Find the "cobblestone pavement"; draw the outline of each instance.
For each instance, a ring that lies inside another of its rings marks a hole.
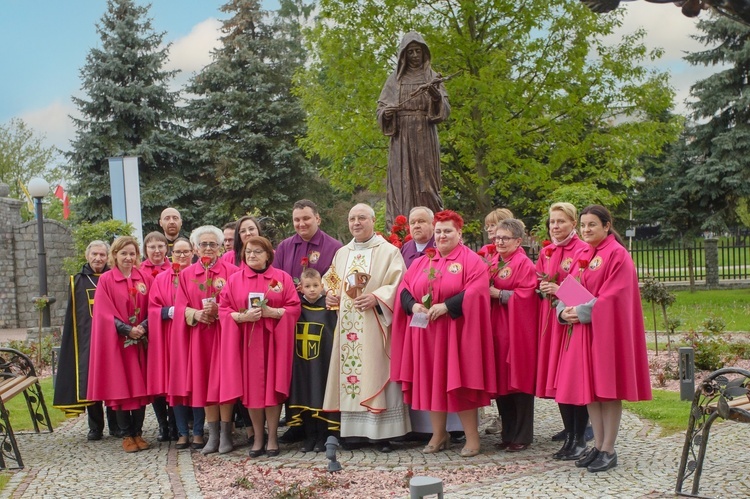
[[[674,497],[675,480],[684,437],[680,434],[659,438],[659,430],[629,413],[624,414],[617,446],[619,466],[607,473],[592,474],[574,467],[572,463],[551,460],[550,456],[561,445],[549,439],[561,427],[556,406],[552,401],[538,400],[536,410],[536,440],[529,450],[514,454],[495,450],[496,436],[482,434],[482,455],[466,460],[458,456],[461,445],[454,445],[451,450],[433,455],[423,455],[420,451],[423,444],[397,442],[395,453],[382,454],[370,449],[340,452],[338,457],[346,472],[355,472],[359,469],[400,470],[429,475],[431,471],[481,471],[481,481],[446,486],[446,496],[487,498],[506,497],[591,497],[648,498]],[[178,452],[168,444],[155,442],[155,422],[149,408],[147,413],[146,436],[153,446],[151,450],[130,454],[122,452],[120,439],[106,437],[100,442],[86,442],[86,418],[69,421],[52,434],[20,435],[18,441],[27,468],[14,473],[0,498],[79,497],[161,497],[167,498],[202,497],[195,480],[193,461],[207,464],[215,459],[236,462],[246,461],[247,446],[241,446],[229,454],[208,458],[186,451]],[[750,439],[750,425],[729,422],[716,425],[712,432],[700,491],[702,495],[717,497],[750,497],[750,469],[747,465],[747,443]],[[275,468],[323,468],[326,462],[322,454],[296,452],[295,445],[282,446],[282,455],[275,459],[257,459],[257,465]],[[716,462],[720,458],[726,459],[724,464]]]

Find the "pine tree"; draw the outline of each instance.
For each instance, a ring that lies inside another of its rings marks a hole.
[[[288,218],[291,204],[316,180],[308,162],[296,143],[296,138],[305,133],[305,117],[297,98],[291,94],[293,73],[303,64],[305,55],[300,43],[300,30],[296,15],[301,13],[299,4],[282,0],[280,10],[273,16],[262,10],[258,0],[231,0],[220,9],[233,17],[223,22],[221,45],[213,54],[213,61],[191,81],[186,90],[197,97],[188,104],[188,114],[192,128],[199,137],[195,149],[204,168],[211,172],[212,180],[209,190],[211,202],[206,205],[205,216],[217,224],[232,220],[245,213],[257,210],[282,222]]]
[[[720,15],[699,21],[698,27],[706,34],[694,37],[710,48],[704,51],[688,54],[685,59],[693,65],[714,66],[725,66],[721,70],[694,84],[690,94],[697,100],[691,103],[694,124],[688,128],[688,155],[692,161],[685,171],[685,188],[695,200],[693,209],[707,214],[702,224],[703,229],[719,232],[728,224],[735,220],[735,210],[750,194],[750,84],[750,28]]]
[[[160,211],[168,205],[181,210],[185,227],[192,226],[196,199],[200,200],[200,186],[195,183],[197,170],[189,165],[186,140],[186,128],[179,126],[178,94],[168,89],[168,83],[177,72],[163,70],[168,54],[168,47],[160,48],[164,35],[153,30],[147,7],[136,6],[133,0],[108,0],[106,12],[97,26],[102,46],[91,49],[81,73],[82,88],[87,97],[72,99],[83,117],[74,120],[77,131],[68,157],[70,169],[76,183],[73,188],[75,217],[80,220],[95,222],[111,218],[111,201],[107,158],[114,156],[138,156],[144,230],[156,230]]]

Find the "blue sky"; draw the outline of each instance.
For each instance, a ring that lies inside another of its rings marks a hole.
[[[0,108],[0,123],[6,123],[14,116],[25,120],[33,129],[46,136],[46,144],[68,149],[68,142],[75,134],[68,116],[77,112],[71,101],[71,95],[80,95],[79,72],[90,49],[100,42],[94,26],[106,10],[106,2],[102,0],[0,0]],[[171,43],[169,68],[183,71],[173,84],[178,89],[189,77],[210,62],[209,52],[218,44],[220,22],[225,16],[219,9],[224,0],[153,0],[149,14],[155,30],[167,32],[163,41]],[[671,5],[657,5],[644,2],[633,2],[625,5],[626,12],[624,32],[631,32],[642,25],[649,33],[647,46],[665,48],[665,55],[657,67],[672,72],[672,86],[677,90],[677,111],[684,111],[683,102],[692,83],[710,74],[714,69],[693,68],[682,61],[683,51],[701,49],[688,35],[697,33],[693,20],[685,18]],[[263,0],[267,8],[276,8],[279,4],[274,0]],[[612,39],[612,44],[617,42],[619,35]]]

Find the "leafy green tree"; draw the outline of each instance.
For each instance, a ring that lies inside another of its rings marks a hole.
[[[302,4],[289,0],[282,0],[280,9],[272,15],[262,10],[259,0],[231,0],[220,8],[232,16],[223,22],[221,46],[212,53],[213,61],[192,80],[185,91],[196,96],[189,104],[187,112],[192,128],[199,136],[194,148],[205,171],[210,201],[203,207],[206,219],[219,225],[256,209],[283,224],[289,218],[290,206],[297,198],[310,196],[308,189],[320,185],[303,152],[296,144],[296,138],[305,134],[305,116],[298,100],[291,92],[293,73],[304,64],[305,53],[302,47],[299,18],[307,13]]]
[[[83,222],[74,226],[71,231],[75,248],[75,257],[66,258],[63,264],[64,269],[71,275],[80,272],[81,268],[86,262],[85,251],[89,243],[95,240],[100,240],[111,244],[116,237],[127,235],[133,235],[134,228],[132,224],[117,220],[110,219],[95,223]]]
[[[158,229],[159,214],[165,206],[179,208],[186,227],[193,225],[203,189],[198,183],[198,168],[190,163],[185,139],[187,130],[178,125],[180,117],[176,103],[179,95],[168,90],[168,84],[176,72],[163,70],[169,48],[161,46],[164,34],[154,32],[146,7],[137,6],[133,0],[108,0],[106,12],[97,25],[102,45],[91,49],[81,73],[82,89],[87,96],[73,99],[82,117],[73,119],[77,130],[68,155],[69,165],[75,184],[73,188],[74,214],[79,220],[100,221],[112,217],[107,157],[116,156],[138,156],[143,220],[145,231]]]
[[[706,50],[689,54],[684,58],[692,65],[721,66],[722,69],[693,85],[690,95],[696,99],[691,103],[693,124],[688,128],[686,141],[690,160],[684,171],[686,185],[683,189],[690,193],[695,203],[693,207],[706,215],[701,224],[703,229],[719,232],[736,219],[736,210],[750,194],[750,184],[747,180],[750,173],[750,57],[750,28],[721,16],[711,16],[700,21],[697,26],[705,34],[694,37],[707,46]]]
[[[26,186],[31,179],[38,176],[45,176],[45,170],[57,154],[56,148],[43,146],[44,136],[37,133],[21,119],[13,118],[6,124],[0,124],[0,181],[9,185],[11,198],[26,200],[20,185]]]
[[[395,66],[395,56],[402,33],[414,29],[423,34],[431,50],[433,67],[445,76],[461,72],[446,84],[452,108],[450,119],[439,128],[442,151],[444,188],[443,197],[448,206],[461,211],[469,218],[479,218],[498,205],[510,207],[519,216],[544,212],[549,196],[564,184],[582,189],[621,189],[612,196],[614,202],[621,200],[641,156],[676,138],[681,126],[677,120],[666,123],[648,119],[671,106],[673,95],[665,73],[649,72],[642,64],[659,57],[660,51],[648,51],[642,42],[642,30],[625,36],[617,45],[607,45],[602,39],[622,22],[618,15],[595,17],[579,3],[566,0],[529,0],[521,3],[486,0],[431,1],[359,0],[320,0],[317,23],[308,30],[309,49],[316,57],[296,76],[296,90],[308,113],[308,134],[300,141],[306,150],[328,162],[323,172],[334,185],[350,192],[365,189],[383,192],[387,160],[387,138],[381,135],[375,120],[376,99],[387,76]]]

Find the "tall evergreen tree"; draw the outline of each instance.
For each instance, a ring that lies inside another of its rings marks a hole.
[[[725,17],[715,16],[700,21],[697,27],[706,34],[694,37],[710,48],[703,51],[689,54],[684,58],[693,65],[714,66],[725,66],[723,69],[696,83],[691,88],[691,94],[696,100],[691,103],[694,123],[687,131],[688,155],[692,161],[685,171],[685,187],[695,200],[694,208],[706,214],[701,228],[717,232],[736,219],[736,209],[750,194],[750,28]]]
[[[97,26],[102,45],[91,50],[81,71],[82,87],[87,97],[72,99],[83,117],[73,119],[77,130],[68,159],[75,182],[73,193],[78,196],[75,200],[74,211],[78,219],[94,222],[111,218],[111,201],[107,157],[124,155],[140,157],[139,166],[142,212],[145,230],[156,230],[161,209],[172,205],[181,211],[186,228],[191,226],[201,186],[195,183],[197,168],[190,167],[186,147],[186,128],[179,126],[178,94],[168,90],[168,83],[176,72],[163,70],[168,54],[168,47],[160,48],[165,33],[154,33],[147,7],[136,6],[133,0],[108,0],[106,12]]]
[[[301,45],[298,16],[303,14],[301,4],[291,1],[282,0],[280,10],[273,15],[262,10],[258,0],[231,0],[220,8],[232,16],[223,22],[221,47],[214,51],[212,63],[204,68],[191,82],[186,90],[197,97],[188,104],[188,114],[192,127],[199,138],[195,148],[204,168],[211,172],[210,200],[205,209],[206,217],[216,223],[222,223],[254,210],[283,221],[288,218],[291,203],[315,182],[310,164],[296,144],[296,138],[305,133],[305,117],[297,98],[291,94],[293,73],[303,64],[305,55]]]

